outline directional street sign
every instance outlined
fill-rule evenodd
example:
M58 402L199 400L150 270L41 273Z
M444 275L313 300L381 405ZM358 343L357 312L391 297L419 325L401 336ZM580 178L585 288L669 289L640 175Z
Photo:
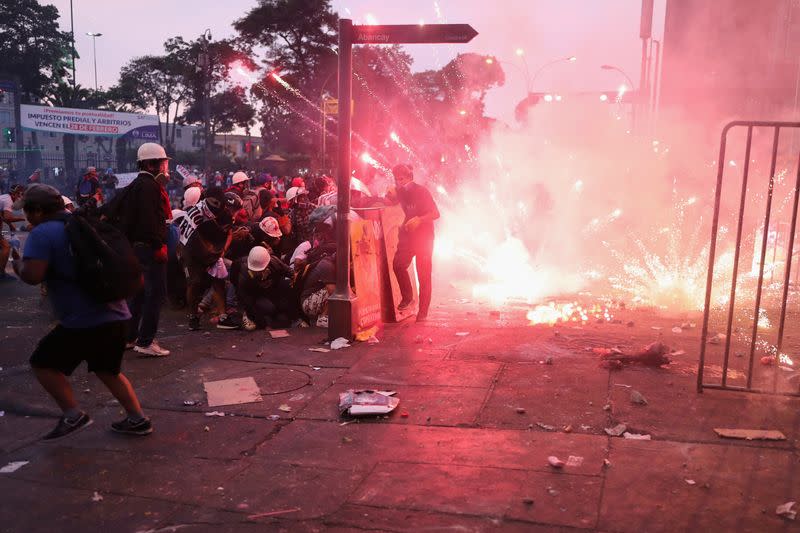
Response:
M472 40L479 33L468 24L410 24L406 25L354 25L352 44L410 44L433 43L466 43Z

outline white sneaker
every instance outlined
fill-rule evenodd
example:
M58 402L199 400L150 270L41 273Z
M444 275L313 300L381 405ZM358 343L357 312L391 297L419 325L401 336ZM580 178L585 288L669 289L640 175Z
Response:
M249 318L246 314L244 314L242 320L242 328L247 331L252 331L256 329L257 325L251 320Z
M316 326L321 328L325 328L329 327L329 322L328 315L319 315L316 321Z
M154 340L149 346L143 347L136 345L133 350L143 355L161 357L170 355L170 351L159 346L159 344Z

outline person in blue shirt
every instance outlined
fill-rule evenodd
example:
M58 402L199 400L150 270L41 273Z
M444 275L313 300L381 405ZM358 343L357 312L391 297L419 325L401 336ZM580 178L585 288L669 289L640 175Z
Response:
M23 198L23 209L27 219L33 228L26 240L22 257L14 251L12 266L21 280L32 285L46 282L58 324L40 340L29 360L36 378L63 411L63 415L54 429L43 437L46 441L64 437L91 424L93 419L80 409L67 378L83 361L87 361L88 369L100 379L127 412L127 418L112 424L112 431L142 436L152 432L152 423L144 414L131 384L121 372L121 363L126 341L126 325L131 316L124 300L107 303L98 302L83 290L76 280L76 266L64 224L71 215L65 211L62 197L56 189L48 185L34 184L27 189Z

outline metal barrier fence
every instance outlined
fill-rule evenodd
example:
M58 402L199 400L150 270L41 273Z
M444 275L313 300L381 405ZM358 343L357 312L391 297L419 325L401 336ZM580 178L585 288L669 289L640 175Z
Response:
M753 387L753 375L764 281L765 262L770 231L778 149L781 131L800 128L800 122L744 121L735 121L726 125L721 134L713 220L710 247L697 384L698 393L710 389L795 396L800 396L800 391L777 391L778 367L783 349L792 262L798 211L798 201L800 194L800 160L796 161L798 165L793 194L793 200L780 307L779 327L775 347L775 359L772 390ZM760 248L760 256L755 293L755 302L751 335L749 337L749 357L746 362L746 385L740 386L729 383L731 344L737 288L742 237L753 141L753 133L755 128L766 128L768 132L772 129L772 140L769 179L765 198L766 206ZM720 383L706 383L704 379L712 293L724 172L728 166L726 152L729 131L740 127L746 128L746 137L741 194L739 200L738 217L731 284L727 313Z

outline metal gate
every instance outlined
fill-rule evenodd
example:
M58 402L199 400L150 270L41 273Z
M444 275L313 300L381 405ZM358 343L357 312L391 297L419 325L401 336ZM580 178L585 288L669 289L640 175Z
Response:
M753 376L764 282L765 266L770 230L779 142L783 131L800 132L800 122L740 121L734 121L725 126L721 135L715 196L715 202L710 247L697 384L698 392L702 393L704 389L712 389L769 394L800 396L800 389L778 392L777 384L784 340L787 306L798 210L798 197L800 193L800 161L794 160L798 166L794 184L791 216L782 291L780 299L780 316L774 354L772 387L754 386ZM747 329L749 348L742 355L749 356L744 362L746 370L744 385L735 385L730 383L731 344L737 288L744 218L754 130L760 128L772 133L772 141L768 183L766 187L765 200L766 204L760 246L753 251L760 253L754 298L755 302L751 329ZM726 150L729 132L735 128L746 128L741 194L739 204L730 293L726 316L724 338L717 334L716 341L720 344L725 343L722 358L720 383L708 383L703 380L706 366L709 326L716 254L724 172L729 165ZM755 246L759 244L756 237Z

